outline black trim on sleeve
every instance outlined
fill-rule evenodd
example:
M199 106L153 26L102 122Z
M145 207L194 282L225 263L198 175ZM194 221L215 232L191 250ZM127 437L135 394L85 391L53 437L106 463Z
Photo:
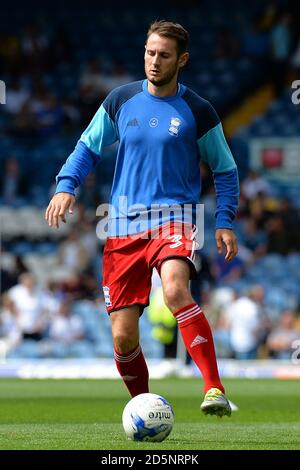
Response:
M142 92L142 88L143 80L138 80L140 81L133 82L119 87L114 89L105 99L103 103L103 106L111 119L115 122L116 114L123 104L135 95Z
M213 107L210 102L202 98L190 89L188 87L182 97L186 102L190 108L194 116L196 124L197 130L197 140L207 133L211 129L220 123L220 119L217 113Z

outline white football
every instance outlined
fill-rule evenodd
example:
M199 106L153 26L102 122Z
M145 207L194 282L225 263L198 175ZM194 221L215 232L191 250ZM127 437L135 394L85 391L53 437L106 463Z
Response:
M128 438L137 441L144 441L161 442L169 435L172 430L174 422L174 413L172 407L165 398L159 395L150 393L145 393L136 396L129 401L125 407L123 412L122 419L123 427Z

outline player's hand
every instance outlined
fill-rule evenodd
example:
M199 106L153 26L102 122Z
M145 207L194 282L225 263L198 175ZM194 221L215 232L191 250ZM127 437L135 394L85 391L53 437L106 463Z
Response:
M72 194L68 193L61 192L54 195L49 204L46 210L45 215L45 220L49 222L49 226L55 225L59 229L59 219L66 224L65 212L68 211L72 215L75 203L75 198Z
M238 246L237 239L235 234L232 230L228 229L217 229L216 232L215 236L217 247L218 253L222 255L223 248L223 244L224 244L226 248L226 252L225 259L227 261L232 261L237 254L238 252Z

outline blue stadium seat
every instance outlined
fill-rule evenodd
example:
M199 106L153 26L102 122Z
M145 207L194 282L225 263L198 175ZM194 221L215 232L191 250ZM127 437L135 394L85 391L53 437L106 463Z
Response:
M282 272L284 269L285 262L285 258L282 256L278 254L269 254L260 259L259 262L258 262L260 266L268 271L268 273L276 271L278 271Z
M43 255L55 253L57 252L57 244L53 242L41 242L43 243L39 243L35 244L35 252Z
M23 256L34 251L34 245L31 243L27 241L22 241L24 242L17 242L11 245L11 247L10 251L16 255L21 256Z

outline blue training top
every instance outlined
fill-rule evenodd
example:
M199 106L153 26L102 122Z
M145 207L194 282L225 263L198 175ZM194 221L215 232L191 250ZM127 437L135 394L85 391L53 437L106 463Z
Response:
M237 168L224 136L220 119L210 103L182 84L178 85L177 95L165 97L158 97L148 93L147 80L141 80L117 88L110 93L99 108L91 122L80 138L73 152L66 161L58 175L56 192L66 192L74 194L75 188L81 184L89 172L99 161L104 147L112 144L118 140L119 144L110 201L112 208L110 212L110 235L125 235L146 230L166 221L165 212L160 209L161 205L176 206L191 205L193 211L199 202L201 190L201 181L199 165L201 159L208 163L213 173L217 199L216 228L231 228L237 210L239 191ZM174 211L170 217L174 220L181 220L182 213ZM140 216L146 215L149 225L145 226L145 218Z

